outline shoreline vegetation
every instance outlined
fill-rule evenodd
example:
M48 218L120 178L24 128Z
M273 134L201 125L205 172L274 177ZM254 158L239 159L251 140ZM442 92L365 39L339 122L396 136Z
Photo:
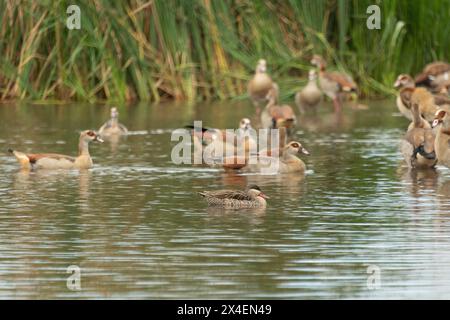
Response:
M253 74L257 59L264 58L268 63L268 72L282 89L281 97L292 99L296 91L306 83L311 57L314 52L325 56L330 65L353 75L360 88L360 96L370 98L382 97L393 93L392 85L399 73L418 73L425 64L435 60L449 60L450 44L450 25L447 21L450 14L450 2L446 0L419 1L401 0L380 1L372 0L318 0L312 1L216 0L135 0L125 1L87 0L77 3L81 10L81 30L69 30L66 26L68 1L49 1L8 0L0 2L0 101L21 100L46 101L124 102L137 100L157 102L165 100L190 101L247 97L247 83ZM374 4L381 7L381 30L370 30L366 27L367 7Z

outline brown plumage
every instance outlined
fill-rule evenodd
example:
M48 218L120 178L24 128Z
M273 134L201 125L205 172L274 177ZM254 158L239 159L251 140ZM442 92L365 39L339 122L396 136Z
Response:
M261 190L258 186L252 185L244 191L236 190L228 190L208 191L204 191L199 193L206 201L209 206L214 206L232 209L251 208L266 208L266 199L268 198Z
M257 107L264 105L267 101L267 95L269 91L277 85L272 81L270 76L266 73L267 69L266 64L266 60L260 59L256 67L255 73L253 77L248 84L248 93L253 103Z
M434 148L435 139L435 135L429 123L423 119L419 111L419 107L417 103L414 103L412 107L413 121L408 128L401 145L401 150L405 160L409 167L416 168L431 168L435 166L437 162L437 160Z
M446 62L441 61L437 61L426 65L420 74L415 77L415 81L416 85L422 85L430 87L435 87L439 86L443 82L449 80L450 70L450 64Z
M265 108L261 114L261 123L264 128L277 128L284 127L288 129L288 130L296 126L297 120L295 113L292 107L288 105L277 105L278 97L278 91L274 88L269 91L269 92L267 97L269 101Z
M10 149L8 151L14 155L23 169L35 169L39 168L48 169L87 169L92 167L93 163L89 153L88 144L93 141L104 142L94 131L87 130L82 132L81 132L79 140L79 153L77 157L73 157L59 154L48 153L28 154Z
M337 112L341 111L341 95L347 92L357 92L357 86L353 80L349 75L343 73L337 72L330 72L326 71L326 62L322 57L318 55L314 55L311 60L311 64L317 66L319 70L319 84L321 89L327 96L333 100L334 107Z
M317 106L321 102L322 98L322 91L318 88L317 83L317 74L314 70L310 70L308 80L309 78L308 84L300 91L296 93L295 100L296 104L302 114L308 109L311 109Z
M432 124L433 128L437 126L437 130L435 142L435 147L436 155L438 159L438 163L450 168L450 111L439 109L436 113Z
M425 88L420 87L416 87L414 81L410 75L404 74L400 74L394 84L394 87L399 89L399 91L396 102L398 109L404 116L410 120L414 120L411 111L411 106L414 102L418 103L420 113L427 121L431 122L438 107L444 105L448 100L443 97L434 95Z
M250 160L256 160L254 161L249 161L248 165L241 169L245 172L256 172L266 174L274 174L295 173L304 174L306 170L306 164L296 155L300 154L309 155L310 153L304 148L300 142L296 141L291 141L285 146L280 153L275 156L260 156Z
M124 135L128 134L128 130L123 124L119 123L118 119L119 115L118 109L114 107L110 109L111 117L111 119L106 122L106 123L102 125L98 132L102 136L106 137L113 136L118 135L116 136Z

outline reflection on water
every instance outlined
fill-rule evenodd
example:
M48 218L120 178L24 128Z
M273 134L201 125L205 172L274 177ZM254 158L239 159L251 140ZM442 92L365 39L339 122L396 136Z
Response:
M199 166L175 166L170 159L170 131L200 119L209 127L234 128L239 119L254 114L251 104L246 102L208 105L165 104L154 106L140 105L120 108L121 120L130 130L130 136L90 146L95 168L87 171L21 171L13 158L5 152L0 157L0 298L349 298L450 298L450 170L442 167L427 171L411 171L402 164L397 144L408 122L395 114L394 101L368 102L369 110L348 110L341 116L334 115L329 104L316 114L301 116L295 138L311 152L311 156L303 159L309 168L305 177L294 175L265 176L224 172L218 169ZM9 147L25 151L76 154L79 130L99 127L109 116L109 106L59 106L1 105L0 145L4 151ZM250 184L258 184L271 198L264 210L228 210L207 208L197 192L207 189L242 188ZM81 267L81 291L71 291L66 288L67 268L70 264ZM367 289L367 266L379 265L381 272L381 289Z

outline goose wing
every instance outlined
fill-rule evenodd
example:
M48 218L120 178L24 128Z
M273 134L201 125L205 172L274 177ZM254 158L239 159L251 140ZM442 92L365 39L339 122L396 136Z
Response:
M41 154L26 154L29 160L32 164L37 162L38 160L46 158L50 159L59 160L67 160L73 162L75 162L76 158L74 157L58 154L48 153L45 153Z
M353 91L357 89L356 85L351 77L345 74L337 72L328 72L323 75L323 76L329 80L335 82L345 91Z

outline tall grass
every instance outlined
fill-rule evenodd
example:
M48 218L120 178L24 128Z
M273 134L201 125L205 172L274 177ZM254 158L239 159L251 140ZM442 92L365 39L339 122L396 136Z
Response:
M403 0L376 1L372 0L296 0L280 1L258 0L137 0L120 1L100 0L81 0L77 2L81 9L81 30L66 29L66 9L73 1L56 1L6 0L0 2L0 99L64 100L68 99L91 101L102 100L123 101L135 99L158 101L162 99L188 100L239 97L245 96L247 81L253 72L255 63L261 56L268 60L270 72L280 85L284 96L291 95L303 83L311 55L316 52L324 55L331 65L351 73L359 84L363 95L372 96L388 93L397 74L405 72L416 73L426 63L436 59L448 60L450 45L450 23L450 0L417 1ZM366 8L375 3L381 6L382 16L381 30L367 30L366 25Z

